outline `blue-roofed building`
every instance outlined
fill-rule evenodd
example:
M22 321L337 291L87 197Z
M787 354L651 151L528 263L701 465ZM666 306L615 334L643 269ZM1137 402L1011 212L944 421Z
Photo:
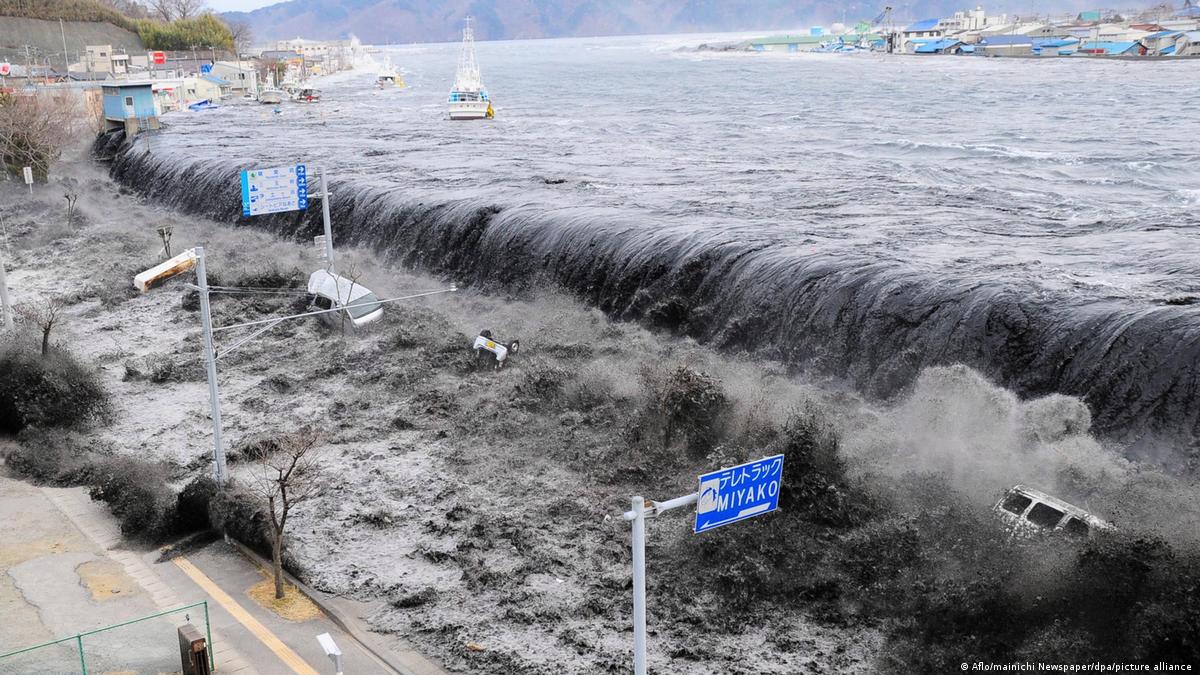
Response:
M123 128L130 137L141 130L158 128L158 109L152 89L152 83L148 82L107 82L102 87L102 107L106 126L109 130Z
M928 41L915 43L914 54L958 54L962 53L963 44L961 40L950 38Z
M214 102L224 100L230 96L232 89L232 83L218 76L207 74L196 78L195 93L197 99L207 99Z
M1075 55L1101 56L1119 56L1136 55L1140 49L1144 49L1139 43L1134 41L1124 42L1112 42L1097 41L1081 43Z
M1170 55L1174 53L1176 49L1176 43L1179 36L1183 34L1181 31L1162 30L1145 36L1138 41L1146 49L1148 55Z
M1035 39L1033 45L1033 54L1041 56L1067 56L1073 54L1078 47L1080 43L1079 39L1071 37L1069 38L1057 38Z
M1200 56L1200 31L1191 31L1180 34L1176 39L1175 44L1175 49L1172 55L1177 56Z
M941 26L941 20L934 18L917 22L905 28L901 32L899 50L904 53L913 53L915 49L914 42L941 39L944 35L944 30Z

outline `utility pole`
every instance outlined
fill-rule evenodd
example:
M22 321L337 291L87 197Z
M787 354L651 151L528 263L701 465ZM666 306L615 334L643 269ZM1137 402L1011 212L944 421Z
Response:
M334 253L331 226L330 208L329 204L330 200L330 194L328 190L326 175L326 168L320 167L320 182L325 239L325 249L328 269L331 273L334 272Z
M65 36L65 25L62 19L60 19L60 32L62 37L64 64L64 75L69 81L69 59L67 51L67 44Z
M209 387L214 449L215 479L219 486L223 486L227 480L226 461L221 438L221 424L219 394L217 378L215 350L213 344L213 335L207 279L204 247L199 246L195 248L196 258L197 282L199 289L200 307L203 331L203 338L207 375Z

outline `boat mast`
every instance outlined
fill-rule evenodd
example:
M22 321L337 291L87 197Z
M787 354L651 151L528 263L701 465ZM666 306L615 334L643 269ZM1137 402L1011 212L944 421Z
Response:
M462 91L477 91L482 88L480 72L475 53L473 30L471 26L471 17L467 16L465 20L465 25L463 31L463 45L455 83L455 90Z

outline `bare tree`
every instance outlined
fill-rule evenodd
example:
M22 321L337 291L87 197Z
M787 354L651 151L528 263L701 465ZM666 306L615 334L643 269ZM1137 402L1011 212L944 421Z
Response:
M201 14L205 8L206 0L147 0L147 4L152 15L156 18L166 22L182 19L192 18Z
M251 489L267 503L271 523L272 545L272 558L276 598L281 599L285 597L282 563L282 552L285 529L289 515L296 506L319 495L322 486L318 479L317 448L319 437L315 430L306 427L297 431L280 436L275 447L260 460L261 472L251 484Z
M176 19L186 19L193 18L201 14L205 8L205 0L174 0Z
M67 224L68 228L74 224L76 204L79 195L76 193L72 193L68 192L63 195L67 202Z
M175 17L175 0L148 0L147 4L154 17L166 22L172 21Z
M253 41L253 34L252 29L248 23L242 21L230 20L226 20L226 24L229 29L232 36L235 54L239 55L248 51L252 45Z
M15 313L25 321L37 327L42 332L41 353L43 357L47 356L49 351L51 333L55 325L59 322L65 303L60 297L50 296L39 301L17 305L14 308Z
M65 89L27 94L0 94L0 155L9 173L19 175L25 166L31 167L36 180L45 180L49 172L50 165L60 157L63 149L77 139L82 127L80 109L73 92Z

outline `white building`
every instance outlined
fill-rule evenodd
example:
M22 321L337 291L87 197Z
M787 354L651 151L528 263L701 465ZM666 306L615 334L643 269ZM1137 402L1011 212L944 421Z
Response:
M218 61L212 65L212 74L229 82L232 94L238 96L250 94L255 94L259 91L258 76L257 70L253 68L251 63L247 61L240 64L236 62Z

